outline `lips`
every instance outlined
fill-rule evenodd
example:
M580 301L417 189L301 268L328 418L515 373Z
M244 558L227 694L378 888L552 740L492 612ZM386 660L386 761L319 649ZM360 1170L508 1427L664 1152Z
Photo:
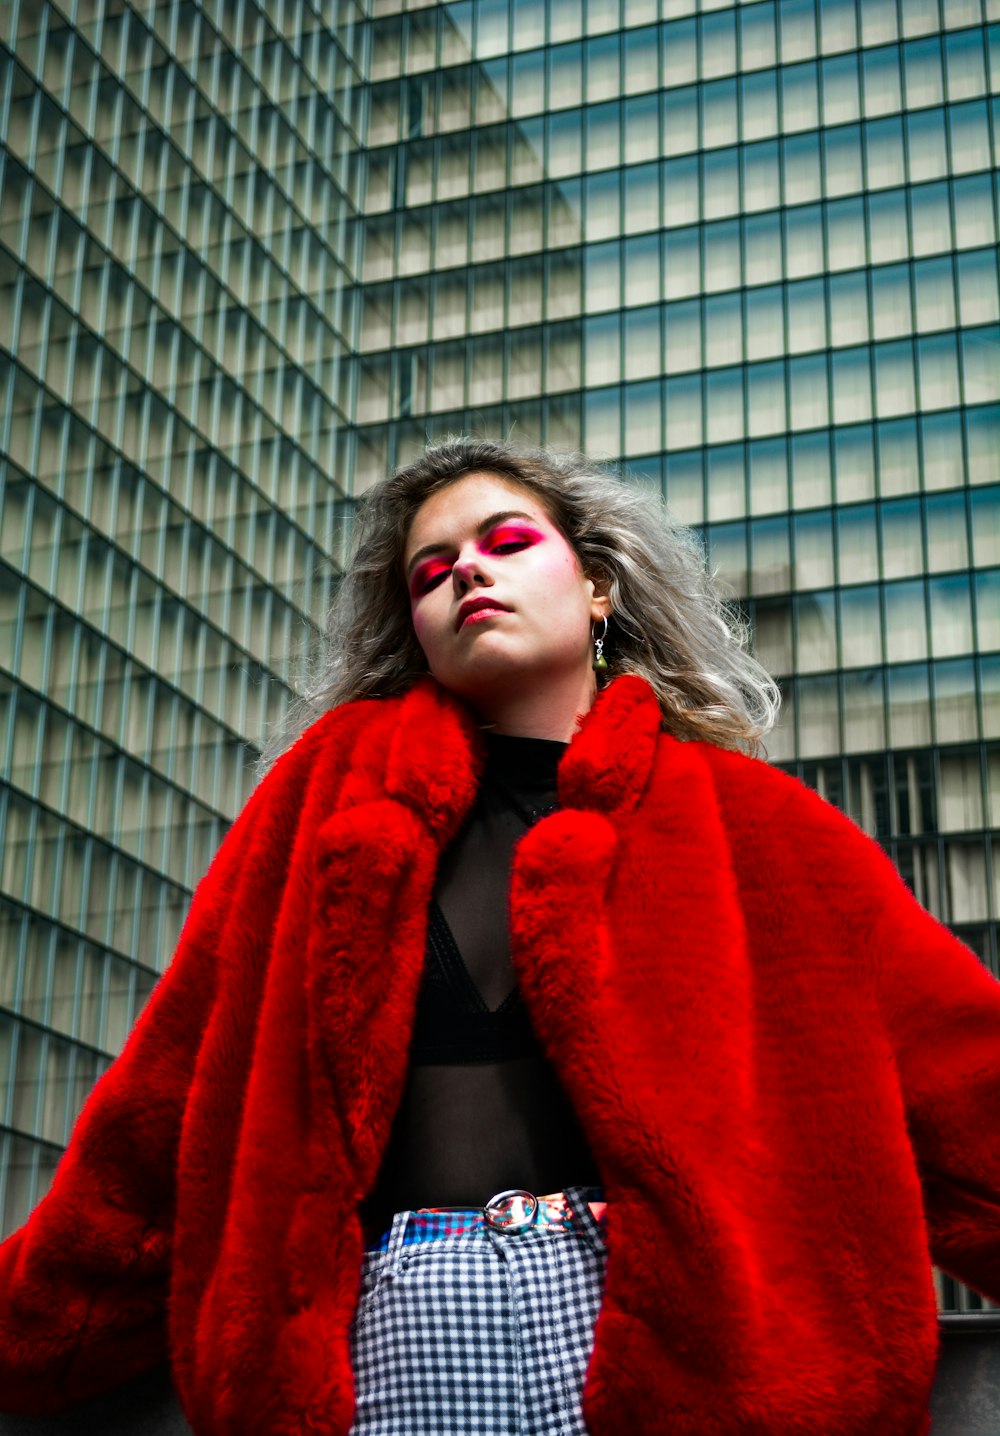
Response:
M509 607L492 598L480 597L465 601L459 609L455 626L457 631L462 627L466 620L476 613L488 611L497 612L510 612Z

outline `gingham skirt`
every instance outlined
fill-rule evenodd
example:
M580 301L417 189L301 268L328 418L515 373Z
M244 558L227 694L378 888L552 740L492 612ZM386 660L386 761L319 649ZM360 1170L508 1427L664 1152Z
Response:
M352 1355L357 1409L350 1436L585 1436L581 1395L604 1283L606 1244L604 1228L590 1211L583 1188L567 1188L565 1195L575 1214L572 1227L536 1227L510 1234L485 1226L413 1245L403 1243L412 1213L395 1215L385 1249L366 1253L361 1294L352 1335Z

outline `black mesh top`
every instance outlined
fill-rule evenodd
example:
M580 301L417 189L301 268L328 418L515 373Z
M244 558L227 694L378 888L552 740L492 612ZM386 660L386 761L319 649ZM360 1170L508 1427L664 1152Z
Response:
M441 1205L482 1205L496 1192L515 1186L545 1194L573 1184L598 1185L599 1179L584 1136L554 1072L538 1044L519 993L510 953L507 900L514 844L534 822L557 808L556 771L565 743L487 734L487 761L477 799L461 831L442 857L429 915L426 959L415 1023L408 1080L376 1186L363 1211L366 1227L381 1230L395 1211Z

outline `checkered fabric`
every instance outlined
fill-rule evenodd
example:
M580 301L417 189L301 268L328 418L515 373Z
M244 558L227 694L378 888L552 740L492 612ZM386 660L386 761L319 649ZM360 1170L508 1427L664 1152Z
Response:
M603 1226L587 1205L585 1188L569 1188L565 1193L576 1217L573 1227L542 1226L511 1234L481 1226L410 1245L404 1240L411 1213L395 1215L386 1248L366 1254L360 1300L351 1337L357 1407L351 1436L586 1436L579 1403L604 1283L606 1241Z

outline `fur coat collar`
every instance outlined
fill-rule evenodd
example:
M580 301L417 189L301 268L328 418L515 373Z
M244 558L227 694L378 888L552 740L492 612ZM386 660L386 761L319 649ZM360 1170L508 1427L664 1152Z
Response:
M609 1268L584 1399L591 1433L672 1431L677 1436L879 1436L924 1434L936 1343L930 1256L1000 1298L1000 1155L992 1139L1000 1112L1000 989L971 954L916 904L881 851L811 791L759 761L663 734L655 695L641 679L621 677L601 694L559 764L560 810L537 824L518 844L510 894L513 956L531 1019L578 1112L604 1179L609 1202ZM472 803L483 756L478 732L463 707L427 679L399 699L360 701L327 714L277 763L238 819L195 897L177 954L125 1049L89 1101L47 1200L0 1253L0 1380L27 1409L42 1409L119 1379L170 1349L177 1386L197 1436L345 1436L354 1411L348 1341L363 1251L358 1204L373 1185L402 1089L436 863Z

